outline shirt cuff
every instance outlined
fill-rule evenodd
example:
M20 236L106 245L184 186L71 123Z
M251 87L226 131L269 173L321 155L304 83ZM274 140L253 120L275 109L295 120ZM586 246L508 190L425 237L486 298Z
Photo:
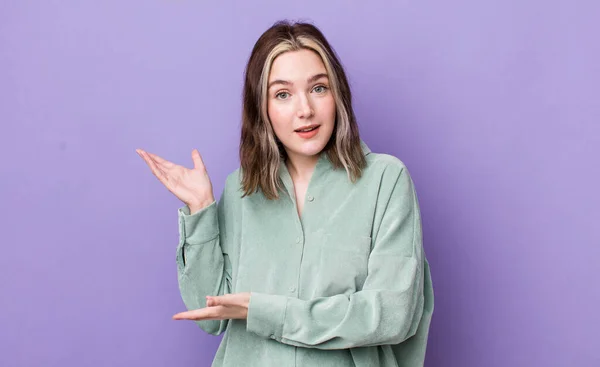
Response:
M272 295L252 292L250 298L247 317L247 331L253 332L261 336L281 341L288 298L280 295Z
M191 215L187 205L179 208L178 210L180 243L197 244L201 244L209 241L213 239L219 234L217 202L213 201L211 204L192 214Z

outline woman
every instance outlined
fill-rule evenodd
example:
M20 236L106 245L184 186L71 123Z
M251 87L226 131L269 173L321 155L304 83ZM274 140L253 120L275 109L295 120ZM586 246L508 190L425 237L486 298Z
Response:
M178 279L183 300L189 311L174 315L175 319L194 320L206 332L217 335L226 332L213 362L213 366L423 366L428 331L433 309L433 294L428 264L423 251L419 205L410 175L403 163L393 156L373 153L360 138L351 103L351 94L345 73L337 57L322 33L313 24L278 22L259 38L248 61L245 77L240 155L240 168L229 175L218 203L214 199L211 182L199 153L195 148L192 153L194 168L188 169L141 150L137 151L161 182L186 205L179 209L180 242L177 251Z

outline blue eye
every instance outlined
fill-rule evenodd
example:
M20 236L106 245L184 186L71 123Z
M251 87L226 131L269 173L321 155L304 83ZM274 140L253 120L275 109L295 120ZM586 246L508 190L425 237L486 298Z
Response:
M278 93L274 96L278 99L287 99L287 96L289 96L289 93L285 92L281 92L279 93ZM281 97L284 96L286 97Z
M322 85L318 85L320 86L316 86L313 90L318 93L324 93L327 89L328 88Z

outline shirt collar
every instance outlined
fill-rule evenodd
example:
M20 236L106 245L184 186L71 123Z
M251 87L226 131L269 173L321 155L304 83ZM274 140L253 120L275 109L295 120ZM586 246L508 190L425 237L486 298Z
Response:
M360 142L361 147L365 156L372 152L371 151L365 142L361 139Z
M321 152L313 173L313 178L312 176L311 181L315 180L324 172L331 168L331 163L328 156L325 152ZM293 183L291 177L284 160L282 159L280 163L279 172L279 176L288 192L289 193L293 192ZM372 152L365 142L361 138L360 142L360 146L364 155L366 156Z

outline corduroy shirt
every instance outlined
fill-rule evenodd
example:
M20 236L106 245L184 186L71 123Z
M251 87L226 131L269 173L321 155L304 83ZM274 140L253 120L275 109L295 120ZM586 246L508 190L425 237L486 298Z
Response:
M361 141L367 164L360 179L353 184L344 169L334 169L326 154L321 152L308 186L302 216L298 215L292 179L283 162L278 173L285 187L277 200L267 200L260 191L241 199L240 169L229 174L220 199L191 215L187 206L179 208L179 241L176 258L180 291L186 307L191 310L206 307L206 296L251 291L247 320L208 320L195 322L207 333L218 335L225 332L212 366L277 366L361 367L372 366L423 366L433 308L433 291L430 271L423 247L420 211L414 184L404 163L392 155L374 153Z

